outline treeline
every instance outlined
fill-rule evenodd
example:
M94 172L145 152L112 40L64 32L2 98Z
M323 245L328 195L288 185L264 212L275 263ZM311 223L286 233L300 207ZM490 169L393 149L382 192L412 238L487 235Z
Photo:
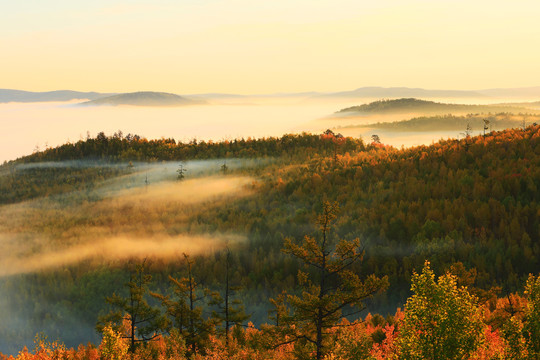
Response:
M89 137L85 140L81 140L75 143L68 143L55 148L50 148L19 159L17 163L90 159L103 159L111 161L158 161L224 158L254 158L286 156L292 158L313 153L323 153L332 151L333 146L319 135L303 133L296 135L290 134L277 138L273 137L256 139L240 139L217 141L198 141L194 139L186 144L171 138L166 138L151 140L135 135L129 134L125 136L120 131L111 136L106 136L102 131L94 138ZM344 138L340 148L346 152L359 151L365 149L362 139Z
M130 173L130 168L127 166L109 166L103 162L95 161L86 162L61 164L42 163L28 164L27 165L15 163L7 164L0 167L0 205L14 203L36 198L77 191L84 191L91 192L94 187L105 180Z
M68 143L55 148L49 148L0 166L0 204L13 203L44 196L70 192L78 190L91 191L95 186L104 180L133 172L133 165L130 161L153 162L158 161L184 161L200 159L262 158L284 157L280 162L301 162L313 154L323 154L334 155L339 153L365 151L365 145L361 139L340 137L338 142L333 141L334 137L313 134L285 135L280 138L244 139L227 140L219 142L193 140L188 143L177 142L173 139L148 140L137 135L125 135L120 131L111 136L106 136L102 131L94 138L89 137L76 143Z

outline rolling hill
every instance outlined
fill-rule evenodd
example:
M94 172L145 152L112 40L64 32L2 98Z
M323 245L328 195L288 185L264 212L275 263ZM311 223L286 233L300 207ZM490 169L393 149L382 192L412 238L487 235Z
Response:
M195 100L170 93L145 91L143 92L137 92L120 94L101 98L82 103L80 105L91 106L96 106L107 105L112 106L123 105L146 106L181 106L207 103L203 100Z
M350 91L346 91L317 95L321 98L367 98L371 97L390 98L415 97L442 98L481 98L486 96L477 91L449 90L431 90L419 88L397 87L363 87Z
M367 86L348 91L326 92L317 92L313 91L293 93L281 93L250 95L215 93L207 93L187 95L191 100L212 101L238 101L242 99L274 99L281 98L297 99L305 101L347 100L373 98L397 99L402 98L427 98L438 99L442 98L483 99L493 98L502 99L534 99L540 97L540 87L488 89L480 90L454 90L399 87L385 87ZM0 103L11 102L33 102L56 101L67 101L75 99L83 99L94 100L117 95L128 95L123 93L112 93L84 92L68 90L59 90L43 92L37 92L9 89L0 89ZM505 105L516 105L520 103Z
M36 102L70 101L76 99L86 99L93 100L104 97L114 95L116 94L111 93L83 92L68 90L60 90L44 92L35 92L18 90L8 89L0 89L0 103L15 102L24 102L22 103Z
M379 100L366 104L345 108L338 111L332 116L336 117L382 114L419 113L426 114L450 114L485 113L495 113L510 112L515 113L522 112L535 112L535 110L524 107L526 106L502 105L479 105L457 104L450 104L424 100L413 98L402 98L391 100Z

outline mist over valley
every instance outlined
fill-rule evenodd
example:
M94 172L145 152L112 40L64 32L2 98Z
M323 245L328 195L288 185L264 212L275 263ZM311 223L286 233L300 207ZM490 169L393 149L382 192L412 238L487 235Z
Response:
M302 93L259 95L210 94L180 96L155 92L141 92L109 96L101 93L95 101L83 102L74 99L66 102L16 102L22 100L16 97L7 98L10 102L0 103L0 114L3 118L5 131L0 134L0 161L12 160L32 152L93 136L99 132L112 133L118 130L151 138L169 137L185 142L195 139L207 141L216 141L253 137L280 136L287 133L299 133L303 131L319 133L329 128L345 132L347 136L360 137L367 141L375 130L384 135L383 142L396 147L429 144L434 141L458 136L464 129L443 127L445 131L435 131L429 135L424 127L418 137L412 133L415 127L409 127L409 134L404 134L396 128L391 131L387 125L383 130L371 125L381 122L398 122L428 115L432 116L452 114L458 116L470 114L526 113L535 114L540 111L530 97L536 96L535 87L523 93L523 102L511 97L506 98L483 96L476 97L476 92L459 92L452 93L448 91L400 88L361 88L354 97L346 95L323 96L319 93ZM424 99L402 98L409 94L419 94L427 95ZM374 95L382 93L395 99L389 102ZM512 94L510 89L497 95ZM456 96L443 98L438 96L450 94ZM473 131L479 133L482 129L475 127ZM392 106L381 106L387 103Z

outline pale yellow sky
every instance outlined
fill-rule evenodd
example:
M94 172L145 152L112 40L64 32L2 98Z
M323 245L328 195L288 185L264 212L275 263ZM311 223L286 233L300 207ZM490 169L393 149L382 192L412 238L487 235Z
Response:
M182 94L221 92L250 94L279 92L348 90L364 86L403 86L436 89L478 89L498 87L540 86L540 47L537 42L540 37L540 2L527 0L505 1L445 0L415 1L397 0L362 1L344 0L163 0L143 1L95 0L91 2L68 0L0 0L0 87L38 91L69 89L84 91L121 92L144 90L164 91Z

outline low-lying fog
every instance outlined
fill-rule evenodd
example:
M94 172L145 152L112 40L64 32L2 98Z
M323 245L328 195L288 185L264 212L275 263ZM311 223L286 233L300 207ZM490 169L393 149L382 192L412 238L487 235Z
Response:
M0 278L16 274L36 272L75 264L90 259L98 263L148 257L171 261L180 258L182 253L199 254L218 250L228 243L234 243L244 240L243 234L222 233L209 229L208 224L193 225L189 219L213 207L218 207L252 193L250 188L255 180L247 176L224 176L216 174L223 161L215 160L185 162L189 175L182 181L175 180L178 163L136 164L133 173L101 182L92 190L96 196L84 198L84 190L31 200L20 203L0 206ZM254 161L229 159L228 163L231 169L242 167ZM60 161L43 165L64 167Z
M0 162L32 153L37 145L41 150L46 146L53 147L69 141L74 142L87 137L87 130L93 138L100 130L110 135L119 130L128 133L137 134L149 139L165 137L183 141L188 141L194 138L201 140L212 140L216 141L237 138L278 136L310 129L309 121L325 116L341 108L335 104L271 104L197 105L181 107L153 107L119 106L80 107L70 103L32 103L28 104L14 103L0 104L0 117L2 121L2 130L0 134Z
M208 254L243 243L247 238L242 232L218 226L213 218L205 215L217 208L230 206L233 202L252 195L256 190L257 180L251 177L234 173L234 170L256 166L264 160L248 159L227 159L226 163L231 172L226 176L220 171L225 159L182 161L183 168L188 170L183 180L177 181L179 162L134 163L128 168L127 164L111 164L82 161L48 162L37 164L19 164L16 168L67 168L97 166L116 166L127 170L119 176L101 181L94 181L89 187L0 206L0 305L0 312L7 315L0 324L0 353L17 354L25 345L31 349L35 333L46 334L50 339L63 341L69 347L82 343L99 341L94 330L96 313L82 315L74 309L83 305L88 314L88 303L104 301L104 297L109 295L100 280L92 281L98 287L88 291L83 285L79 288L72 283L74 277L83 284L85 276L80 273L80 269L96 269L133 260L148 259L162 263L178 264L184 252L191 255ZM51 272L52 285L37 283L33 274ZM120 290L125 279L121 278L114 286ZM114 283L114 277L106 280Z
M180 107L97 106L93 107L75 106L80 101L41 103L8 103L0 104L0 118L2 122L2 130L0 134L0 162L17 158L31 153L38 148L53 147L69 141L74 142L86 138L88 131L92 137L103 130L108 136L119 130L143 136L149 139L165 137L185 141L193 139L217 141L227 139L254 137L280 136L286 133L295 133L306 131L315 133L349 123L334 119L322 121L320 120L343 108L370 102L378 99L371 98L361 99L277 99L247 98L227 104L196 105ZM428 144L443 137L457 137L457 132L415 135L411 134L395 136L391 134L381 138L383 142L394 146ZM481 104L502 102L502 99L429 99L435 101L454 103ZM344 134L350 136L361 136L368 141L371 135L370 130L364 130ZM404 119L397 115L383 121L398 121ZM381 119L366 119L362 123L376 122Z

